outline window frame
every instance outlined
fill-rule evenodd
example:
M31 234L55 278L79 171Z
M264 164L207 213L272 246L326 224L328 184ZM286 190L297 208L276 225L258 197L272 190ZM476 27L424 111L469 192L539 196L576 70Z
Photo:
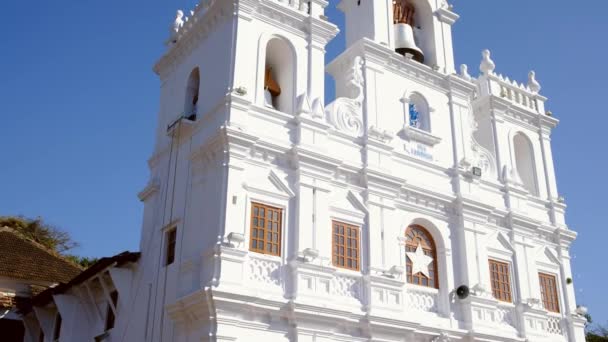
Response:
M331 229L332 259L332 265L338 268L357 272L361 270L361 227L357 225L338 220L332 220ZM336 225L344 227L344 233L336 232ZM348 246L349 240L355 239L355 246L350 248ZM344 243L338 244L339 238L343 238ZM344 253L339 253L341 247L344 249ZM354 236L350 235L352 231L356 232ZM350 260L352 266L347 266ZM356 255L354 257L352 251L353 249ZM348 252L351 252L351 257L348 256ZM340 264L340 259L342 259L343 265ZM355 265L353 268L353 261Z
M540 271L538 272L539 278L539 286L542 304L544 309L550 312L558 314L561 313L559 293L558 277L554 274ZM553 298L547 298L547 286L552 286ZM543 279L552 281L552 284L548 284L545 282L543 282Z
M440 290L439 267L437 245L433 236L429 231L429 230L422 226L417 224L413 224L408 226L404 234L406 240L403 247L405 251L405 269L406 283L410 285ZM433 258L434 282L433 286L429 283L431 279L420 273L410 274L412 271L412 264L407 255L407 253L415 252L419 244L413 245L408 237L409 233L412 229L417 229L422 231L426 237L431 243L431 255L427 254L429 249L422 246L423 250L427 256L431 256ZM424 278L426 278L427 284L422 283ZM409 251L408 248L412 248L412 251Z
M495 299L501 302L506 303L514 303L514 296L512 276L512 266L510 262L500 260L492 258L488 259L489 270L490 284L492 295ZM507 282L501 281L500 278L505 276L507 277ZM500 272L500 267L506 267L506 272ZM497 272L493 272L493 265L497 266ZM494 278L495 273L499 279ZM508 290L503 290L506 288ZM497 283L494 281L498 281ZM506 287L503 285L507 285Z
M165 235L165 265L166 267L171 265L175 262L175 258L177 253L177 227L173 227L166 230Z
M110 293L110 299L112 300L112 304L107 303L106 314L104 326L104 331L107 332L111 330L115 327L116 320L116 316L118 313L118 297L119 295L117 290L115 290ZM113 305L116 311L116 313L112 309L112 305Z
M272 257L282 257L283 239L284 212L285 208L279 206L266 204L262 202L252 200L250 203L249 240L249 251L254 253L271 256ZM277 212L277 220L273 219L269 222L277 224L277 232L270 231L270 233L266 227L268 209L272 212ZM277 234L276 242L268 242L267 235L268 233L273 234ZM255 220L264 220L264 227L258 225L254 226L254 222L259 222ZM264 215L263 217L259 215L259 210L264 209ZM262 230L262 239L259 238L259 230ZM272 244L270 250L267 250L268 243ZM258 248L258 243L262 242L262 248ZM255 215L255 210L258 209L258 216ZM276 253L272 250L276 245ZM254 241L256 245L254 248ZM254 232L256 233L254 238Z

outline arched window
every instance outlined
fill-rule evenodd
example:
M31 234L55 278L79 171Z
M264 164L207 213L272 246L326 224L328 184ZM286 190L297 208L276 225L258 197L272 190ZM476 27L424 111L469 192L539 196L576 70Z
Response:
M264 104L281 112L290 113L294 113L295 91L295 55L291 47L284 39L278 38L273 38L268 43L266 47L266 56L264 70Z
M200 86L200 73L199 68L195 68L191 73L189 77L187 85L185 102L184 111L184 117L185 117L191 120L195 120L197 115L198 110L198 106Z
M417 94L411 94L408 105L408 118L407 118L409 126L429 132L431 131L430 122L429 107L425 99L421 96Z
M538 190L536 172L536 168L534 160L534 155L532 143L530 141L523 133L518 133L514 138L513 144L514 148L516 169L522 181L524 188L534 195L538 195Z
M439 288L437 254L435 243L429 232L424 228L417 225L409 226L406 232L406 263L407 283L433 288Z

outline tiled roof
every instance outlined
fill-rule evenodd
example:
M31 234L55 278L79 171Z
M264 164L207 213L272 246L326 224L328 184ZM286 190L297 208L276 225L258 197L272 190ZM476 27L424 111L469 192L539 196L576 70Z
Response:
M32 298L31 304L42 307L48 304L52 299L52 295L64 293L71 288L84 282L104 271L109 267L119 267L137 262L141 256L141 252L130 252L126 251L112 257L102 258L90 267L79 274L68 282L60 284L55 287L47 289ZM28 307L24 306L19 311L24 315L31 311L31 305Z
M54 254L37 244L23 238L9 228L0 228L0 276L5 277L29 281L40 281L56 283L64 283L69 281L80 273L81 269L57 255Z

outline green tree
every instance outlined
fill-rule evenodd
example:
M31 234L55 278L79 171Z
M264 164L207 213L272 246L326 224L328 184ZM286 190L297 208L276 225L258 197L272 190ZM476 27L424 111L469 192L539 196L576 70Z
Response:
M26 239L33 241L39 244L69 261L83 268L88 268L100 259L73 255L65 253L79 246L67 232L44 222L41 218L31 219L19 216L0 216L0 228L7 227L13 230Z
M608 342L608 329L606 326L598 325L592 326L593 320L591 315L588 313L584 316L587 320L586 337L587 342Z
M7 227L12 229L25 238L35 242L43 246L52 251L62 254L78 246L68 233L58 228L44 222L41 218L31 219L23 217L13 216L0 216L0 227Z
M84 257L72 255L68 255L64 257L73 263L74 263L85 269L88 268L100 260L98 258L94 258Z
M587 334L586 338L587 342L608 342L608 331L607 329L602 327L603 328L599 328L592 330L594 331L588 331Z

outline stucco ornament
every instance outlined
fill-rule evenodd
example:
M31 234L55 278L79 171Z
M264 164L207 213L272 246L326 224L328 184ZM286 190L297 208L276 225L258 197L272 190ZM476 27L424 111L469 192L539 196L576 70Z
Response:
M483 74L487 75L492 73L495 70L496 66L494 62L491 58L491 54L490 50L485 49L482 53L482 60L480 66L480 70Z
M482 171L482 177L488 176L489 177L493 177L497 175L496 164L496 160L494 154L488 149L482 146L476 139L475 134L478 130L479 126L473 114L472 107L469 110L469 119L470 137L471 149L473 153L471 160L469 160L470 164L473 166L479 167Z
M478 283L471 289L474 296L482 298L490 299L494 297L493 296L492 293L488 290L488 286L487 285L482 283Z
M407 255L412 263L412 274L414 275L420 273L424 274L425 276L430 278L429 265L433 262L433 258L425 255L421 245L418 245L416 252L408 252Z
M362 105L364 98L364 79L362 67L364 63L362 58L358 56L353 59L353 62L346 79L348 92L348 97L342 97L337 99L327 107L327 113L328 121L338 130L353 135L360 136L363 134Z
M517 170L513 168L506 165L503 168L502 178L504 183L512 184L516 185L521 186L523 183L519 174Z
M543 309L542 301L540 299L536 298L529 298L525 301L525 305L526 305L531 308L540 310Z
M534 94L539 93L542 88L540 84L536 79L536 76L535 71L531 71L529 72L528 83L528 87Z

